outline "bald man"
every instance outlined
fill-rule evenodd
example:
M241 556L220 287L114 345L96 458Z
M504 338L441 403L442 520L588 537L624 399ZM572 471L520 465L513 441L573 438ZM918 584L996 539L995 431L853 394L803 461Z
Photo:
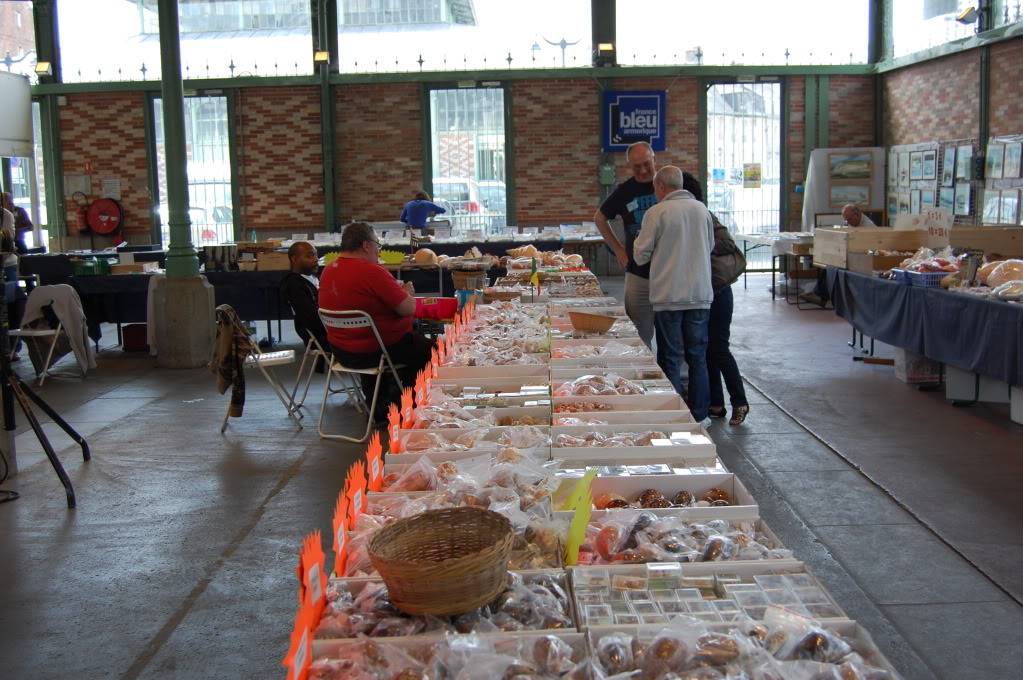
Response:
M714 246L714 226L712 217L705 206L683 187L683 172L675 166L664 166L654 175L653 184L658 203L645 212L640 233L634 243L634 258L638 265L650 264L649 295L654 314L658 363L679 394L684 397L697 422L709 421L710 390L706 355L709 339L710 310L713 300L711 253ZM688 366L688 385L682 385L681 366L683 355Z
M842 216L847 226L856 227L875 227L876 225L869 217L865 215L859 207L854 204L846 204L842 210Z
M653 312L649 298L649 266L641 265L633 258L634 243L639 233L644 215L656 202L652 183L656 169L654 151L648 142L637 142L627 147L626 158L633 176L618 185L594 214L594 220L607 245L614 253L621 266L626 269L624 304L627 314L636 327L642 340L649 348L654 335ZM608 223L617 217L621 217L624 225L626 240L623 246Z

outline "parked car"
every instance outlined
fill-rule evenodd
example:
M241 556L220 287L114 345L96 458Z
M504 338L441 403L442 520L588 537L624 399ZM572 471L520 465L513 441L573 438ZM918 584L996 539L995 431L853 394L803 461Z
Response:
M487 211L493 213L506 214L507 210L507 199L505 182L498 180L480 180L478 183L481 200L484 207Z
M472 178L434 178L433 183L433 189L434 199L441 199L451 206L453 215L462 215L477 214L483 211L479 184Z

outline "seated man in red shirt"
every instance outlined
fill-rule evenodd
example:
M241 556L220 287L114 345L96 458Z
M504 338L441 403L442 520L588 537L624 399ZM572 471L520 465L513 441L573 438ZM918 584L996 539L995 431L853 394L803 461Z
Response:
M426 337L413 331L413 317L416 307L411 283L400 284L389 272L378 264L380 244L371 226L364 222L354 222L345 226L341 241L341 254L325 268L320 278L319 307L328 310L362 310L371 316L393 362L405 366L397 370L405 388L413 385L417 374L429 361L432 344ZM372 368L378 365L381 353L371 328L337 329L327 326L327 336L339 362L351 368ZM374 419L378 421L386 420L387 406L401 397L389 371L386 371ZM375 385L373 376L362 376L362 386L368 404Z

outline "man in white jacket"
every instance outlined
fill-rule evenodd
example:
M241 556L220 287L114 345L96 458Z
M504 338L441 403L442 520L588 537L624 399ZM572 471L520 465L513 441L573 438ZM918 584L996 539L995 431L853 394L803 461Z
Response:
M709 398L709 381L706 360L710 311L713 295L710 259L714 244L713 221L706 207L683 188L683 172L675 166L664 166L655 175L653 184L658 203L647 211L634 246L634 259L638 265L650 263L650 299L654 312L658 363L680 395L685 398L696 421L700 422L708 418ZM681 378L681 363L683 355L688 366L688 391Z

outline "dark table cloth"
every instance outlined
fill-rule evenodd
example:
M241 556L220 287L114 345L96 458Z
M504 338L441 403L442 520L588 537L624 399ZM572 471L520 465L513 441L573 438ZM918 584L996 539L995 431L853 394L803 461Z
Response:
M827 267L827 283L836 313L865 334L886 343L962 369L991 377L1013 385L1023 385L1023 304L983 299L938 288L916 287L831 267Z

